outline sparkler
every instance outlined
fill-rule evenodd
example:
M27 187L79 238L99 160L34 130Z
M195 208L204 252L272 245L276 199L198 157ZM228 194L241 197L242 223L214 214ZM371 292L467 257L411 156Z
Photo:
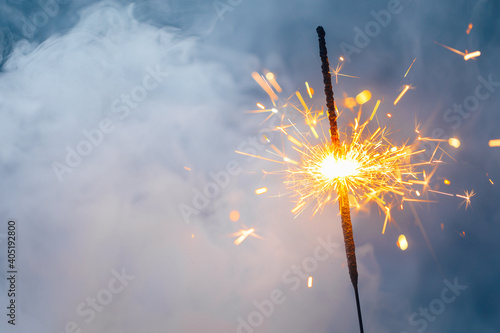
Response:
M461 145L457 138L441 139L420 136L419 124L414 125L418 138L411 144L394 145L389 139L390 131L385 127L380 126L376 114L383 101L378 99L367 121L361 122L361 109L372 97L370 91L364 90L354 98L344 94L343 105L352 111L359 104L359 115L340 133L337 122L338 114L333 96L332 76L338 74L339 66L331 73L327 54L324 29L319 26L317 30L320 44L320 51L330 132L327 137L322 125L324 110L313 110L303 98L312 98L314 91L306 81L307 94L301 94L298 90L284 101L279 99L277 94L281 88L277 83L275 75L268 72L265 76L255 72L251 74L254 79L270 97L273 107L267 108L263 104L257 103L258 110L248 111L252 113L269 113L264 122L273 117L281 117L281 123L271 129L283 134L283 139L290 142L294 151L300 154L299 160L288 154L277 147L270 143L266 152L274 156L270 158L239 151L237 153L288 166L279 172L286 175L285 183L298 200L291 212L298 215L311 204L315 205L313 216L328 204L338 201L342 224L349 274L355 293L359 325L362 333L363 328L358 289L358 276L350 209L351 205L361 210L370 202L376 203L385 217L382 233L386 230L387 224L392 221L391 209L396 207L402 210L407 203L431 251L435 256L422 224L412 203L434 202L427 199L429 193L461 198L467 209L474 192L455 194L438 191L436 186L430 187L431 180L445 153L451 158L441 146L446 142L452 147L457 148ZM285 113L287 106L300 112L309 130L305 133L299 130L296 125ZM437 144L429 159L422 156L425 150L417 147L424 141L436 141ZM234 244L240 244L247 236L258 237L253 229L243 229L231 236L238 237ZM399 248L404 251L409 244L403 234L398 241ZM412 89L411 85L405 85L403 91L394 103L396 105L408 90ZM267 187L255 190L256 196L267 192ZM377 127L374 131L370 125L373 119L377 119ZM311 140L320 139L322 143L314 144L308 140L312 136ZM340 140L340 135L345 136L345 140ZM444 185L450 185L449 181L445 180ZM291 102L292 98L296 98L298 102ZM271 143L266 136L262 138ZM440 149L442 156L437 156ZM265 174L273 173L262 170ZM430 167L430 172L424 167Z
M357 265L355 253L355 247L350 212L349 199L348 195L347 184L339 184L338 189L338 198L341 215L342 226L349 271L350 279L354 289L355 294L360 331L363 332L363 327L358 288L358 278ZM342 147L339 138L337 122L337 117L334 99L334 95L332 86L331 77L329 73L329 65L325 37L325 31L320 25L317 30L320 54L322 65L323 79L325 88L324 89L328 111L328 117L330 125L330 132L334 153L341 154ZM343 165L343 171L352 171L353 163L345 158ZM330 155L332 158L336 155ZM323 168L327 167L325 164Z

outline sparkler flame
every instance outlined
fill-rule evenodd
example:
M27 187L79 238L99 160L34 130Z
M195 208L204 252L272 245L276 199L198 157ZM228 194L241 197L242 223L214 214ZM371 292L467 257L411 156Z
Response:
M272 101L282 105L268 110L263 106L263 112L269 112L268 120L272 117L280 117L281 123L273 129L282 133L285 140L292 143L292 152L283 151L271 144L269 152L275 156L272 158L236 151L237 153L285 165L285 169L278 172L284 175L286 184L295 199L295 207L291 210L296 216L312 205L313 215L319 212L327 205L337 202L340 187L345 186L349 196L349 204L359 210L371 203L375 203L385 218L382 231L384 233L388 222L392 221L391 209L396 206L403 210L405 202L436 202L427 198L430 193L463 198L465 207L469 207L470 197L433 190L429 186L437 166L444 161L436 155L439 150L448 155L439 144L446 143L455 148L460 147L460 142L457 138L439 139L421 137L416 123L417 138L410 144L406 143L398 145L392 143L390 129L379 125L376 113L382 104L380 99L376 100L373 111L369 111L369 117L364 123L360 123L362 115L361 110L341 135L344 139L339 150L330 143L330 133L325 128L327 119L322 109L315 110L307 104L301 94L297 92L284 101ZM425 150L419 148L422 141L435 141L439 143L429 159L424 156ZM291 121L286 115L285 107L290 107L301 114L303 123ZM363 102L371 100L371 92L365 90L357 96L364 96ZM307 91L312 90L309 84L306 84ZM300 130L305 124L307 131ZM344 113L340 112L339 117L345 117ZM432 169L426 172L426 168Z
M275 80L275 76L263 75L252 72L252 76L269 95L274 107L268 110L259 102L260 111L250 111L254 113L269 112L264 122L273 117L279 117L281 121L273 130L283 132L283 138L292 143L293 154L286 153L284 143L282 151L271 143L269 152L275 156L272 158L236 151L237 153L285 165L286 169L280 171L286 178L285 183L295 198L295 207L291 210L296 216L312 205L314 215L322 210L326 205L339 201L339 193L344 187L349 199L347 204L361 210L369 203L375 203L385 217L382 233L384 233L388 222L392 222L391 209L398 206L403 211L405 202L437 202L428 199L429 193L462 198L466 208L470 205L471 194L467 191L464 195L447 193L430 188L431 180L444 153L453 159L439 144L446 143L455 148L461 147L458 138L438 139L420 136L419 124L415 124L415 132L419 136L410 144L405 143L397 145L392 142L390 130L380 125L376 115L382 103L381 99L377 99L368 119L361 124L362 106L372 99L370 90L364 90L354 97L349 97L344 93L343 105L352 111L359 104L359 111L357 117L350 121L344 132L340 134L343 138L339 147L331 144L331 129L325 131L323 122L329 122L323 109L315 110L307 104L299 90L283 101L269 92L273 84L265 81L270 78ZM430 158L424 157L425 149L418 148L422 141L434 141L439 142ZM298 122L293 122L286 114L287 107L297 111L302 115L303 125ZM405 85L393 104L397 104L407 91L414 88L410 85ZM305 86L309 99L313 97L313 88L306 82ZM333 74L342 69L342 59ZM491 140L489 146L496 146L497 140ZM336 116L343 117L344 113L340 112ZM306 131L299 130L305 125ZM387 112L387 117L393 116ZM426 172L426 167L432 170ZM436 155L441 151L441 156Z
M352 177L358 174L360 166L356 160L343 158L336 158L334 154L330 154L325 157L319 166L319 171L322 176L331 181L340 178ZM311 172L318 172L315 167Z
M413 152L411 147L405 145L399 146L392 145L387 138L387 129L378 127L373 134L369 134L367 127L369 121L359 126L352 124L352 133L349 140L345 140L340 149L335 149L324 137L322 143L315 145L311 145L304 136L297 132L297 139L301 141L303 149L293 148L301 154L301 159L297 165L292 165L285 171L288 178L286 182L296 194L298 198L294 212L299 213L311 203L315 203L315 213L328 203L337 201L340 186L345 186L354 201L358 206L375 200L387 214L385 201L380 197L387 193L403 196L411 194L407 188L413 184L410 180L418 179L418 173L414 171L415 165L410 162L410 156L423 153L423 150ZM425 185L425 181L420 181Z

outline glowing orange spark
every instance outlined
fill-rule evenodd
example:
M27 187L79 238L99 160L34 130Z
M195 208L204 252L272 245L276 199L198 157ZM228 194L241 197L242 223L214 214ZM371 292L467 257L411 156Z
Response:
M282 159L286 162L291 163L297 165L300 163L298 162L293 160L287 157L285 157Z
M314 94L314 90L309 86L308 82L305 82L306 88L310 98L312 98L313 94Z
M375 115L381 103L381 101L379 100L377 100L376 104L372 113L369 119L371 121Z
M186 166L184 166L184 169L188 170L186 171L191 171L191 168L190 168Z
M435 43L453 52L462 56L463 56L467 55L465 53L450 47L440 43L436 41L435 42Z
M461 141L455 138L450 138L448 141L449 145L455 148L459 148L461 143L459 142Z
M302 202L301 202L294 207L294 208L290 211L294 214L300 211L306 204L306 202L304 201Z
M311 288L313 284L313 277L311 276L309 276L307 285L309 289L310 288Z
M303 147L303 144L298 140L294 137L290 135L289 136L288 134L287 139L294 144L299 147Z
M235 245L239 245L251 234L256 230L253 228L251 228L247 230L241 230L241 234L234 242Z
M272 89L268 83L263 79L261 75L256 72L252 72L252 77L261 87L270 97L274 106L275 101L278 100L278 96L276 94Z
M461 207L464 203L465 205L465 209L467 209L471 204L471 203L470 199L476 194L473 189L471 192L470 190L470 192L466 190L465 192L464 190L464 195L460 195L456 194L456 196L461 198L465 200L458 206Z
M306 104L299 91L296 91L296 95L299 100L304 108L304 110L306 114L308 113L310 109L309 108Z
M467 62L467 60L475 58L480 56L481 54L481 52L480 51L476 51L471 53L466 53L466 55L464 55L464 60L466 60Z
M266 75L266 78L271 84L278 93L281 93L282 91L282 89L276 80L275 76L272 72L268 72Z
M234 242L235 245L240 245L248 236L252 236L261 239L263 238L256 234L255 233L255 229L253 228L251 228L247 230L242 229L237 232L230 235L230 236L237 237L238 237Z
M386 206L383 208L385 208L385 212L386 216L384 222L382 232L382 234L385 234L385 230L386 230L387 223L390 219L390 208Z
M265 187L263 187L255 190L255 194L258 195L266 193L269 190Z
M397 244L399 248L403 251L405 251L408 247L408 243L406 238L405 235L401 234L398 238Z
M500 139L496 139L494 140L490 140L489 143L489 147L500 147Z
M243 152L239 151L235 151L236 153L247 156L252 157L258 158L260 159L269 161L279 163L285 163L283 162L271 159L256 155Z
M473 28L473 24L471 23L470 22L466 31L467 35L470 34L471 29Z
M460 140L456 138L442 139L438 139L427 137L419 137L418 139L422 141L427 141L442 142L446 142L451 146L455 148L459 148L461 144Z
M372 95L370 91L366 90L364 90L356 96L356 102L361 105L364 104L370 100Z
M437 42L435 40L435 43L451 51L464 57L464 60L467 61L467 60L475 58L481 55L481 52L479 51L475 51L471 53L469 53L466 51L465 53L458 50L445 45Z
M405 78L411 69L416 60L416 58L415 58L408 69L404 76Z
M394 102L394 106L395 104L396 106L399 101L406 93L410 88L410 85L405 85L403 90L400 94L396 99Z
M333 68L331 73L330 71L331 74L335 75L337 85L338 83L338 78L339 74L341 76L355 78L359 78L359 77L343 74L340 73L340 72L344 65L344 58L342 57L340 57L336 67L334 70Z
M451 196L453 197L455 195L448 193L435 190L433 190L429 189L428 191L433 193L437 193L442 195Z
M298 111L305 115L305 120L307 125L309 125L311 131L316 138L318 138L319 137L314 127L315 124L317 120L316 117L312 117L311 114L311 109L308 107L299 91L295 91L297 92L295 94L298 99L303 107L303 111L294 106Z

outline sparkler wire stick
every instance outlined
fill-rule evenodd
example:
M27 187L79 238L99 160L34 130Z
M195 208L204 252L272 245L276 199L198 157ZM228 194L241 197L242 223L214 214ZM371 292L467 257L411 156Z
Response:
M357 265L355 253L355 245L353 235L347 186L344 184L339 184L338 191L338 196L346 253L350 278L354 289L355 294L360 332L364 332L363 328L358 289L358 278ZM329 65L325 37L325 32L322 26L318 26L317 31L319 43L320 56L322 64L323 81L324 81L326 100L328 111L328 115L330 126L330 133L333 146L338 150L342 149L338 132L336 108L335 107L331 77L329 71Z

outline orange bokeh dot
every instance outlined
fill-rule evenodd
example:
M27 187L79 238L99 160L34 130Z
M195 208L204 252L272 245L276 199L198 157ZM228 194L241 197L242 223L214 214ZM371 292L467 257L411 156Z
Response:
M366 90L364 90L356 96L356 102L361 105L364 104L370 100L372 96L370 91Z
M239 220L240 216L240 215L239 211L235 210L234 210L230 212L229 217L231 221L235 222Z
M344 103L343 103L345 107L350 109L354 108L357 104L356 99L352 97L348 97L343 100Z

